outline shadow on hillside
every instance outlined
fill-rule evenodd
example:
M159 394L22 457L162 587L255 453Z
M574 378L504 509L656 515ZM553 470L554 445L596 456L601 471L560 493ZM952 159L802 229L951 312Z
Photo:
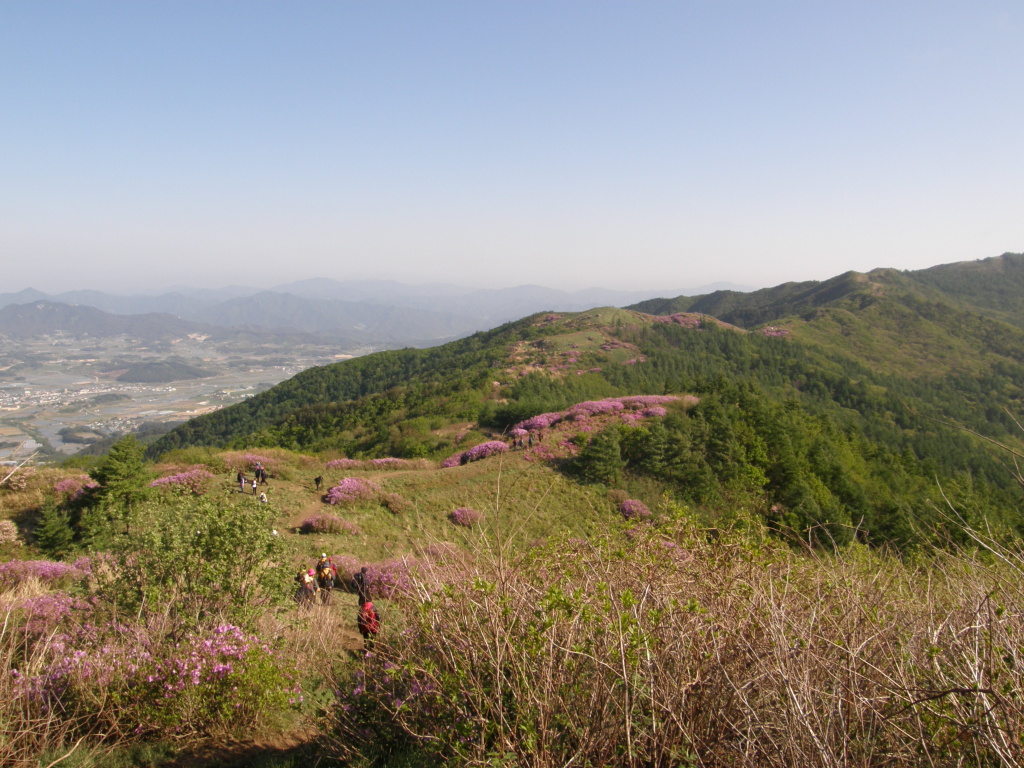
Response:
M316 744L311 741L302 742L295 739L284 738L278 743L213 743L202 745L184 752L168 763L161 764L161 768L301 768L314 768L328 765L327 761L317 753Z

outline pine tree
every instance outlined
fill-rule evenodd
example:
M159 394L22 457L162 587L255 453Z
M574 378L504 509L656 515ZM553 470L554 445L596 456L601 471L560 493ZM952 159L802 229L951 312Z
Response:
M621 454L618 429L608 428L593 438L573 462L573 470L583 482L615 485L621 478L625 463Z
M49 556L59 559L69 554L72 548L74 537L74 533L69 512L59 507L51 501L43 507L39 523L35 531L35 535L39 548Z
M113 445L108 454L93 473L93 478L102 485L98 495L106 507L112 506L129 509L146 496L146 482L148 478L144 458L144 448L133 435L128 435Z

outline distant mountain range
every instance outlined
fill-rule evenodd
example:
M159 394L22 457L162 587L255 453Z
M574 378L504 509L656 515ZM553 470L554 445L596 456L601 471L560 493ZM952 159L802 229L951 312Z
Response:
M426 346L464 336L541 310L576 311L599 305L622 305L652 298L658 291L620 291L596 288L573 292L528 285L494 290L472 290L449 284L414 286L394 281L338 281L323 279L294 282L266 292L234 285L223 289L181 288L155 296L140 295L122 296L89 289L49 295L33 289L0 295L0 335L26 337L57 332L98 337L128 333L143 338L171 338L192 333L229 336L242 332L310 334L335 344L385 347Z

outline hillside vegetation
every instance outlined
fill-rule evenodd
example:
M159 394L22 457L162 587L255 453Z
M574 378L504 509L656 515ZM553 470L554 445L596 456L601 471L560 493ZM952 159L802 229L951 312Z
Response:
M923 539L941 540L956 536L930 510L938 486L958 501L970 498L971 520L987 519L1008 535L1020 534L1022 521L1008 501L1014 483L986 444L965 429L998 441L1020 444L1012 413L1018 413L1024 379L1024 330L980 313L931 287L911 291L910 278L885 270L865 275L847 274L821 285L784 286L755 294L718 295L725 320L772 319L748 330L704 314L685 312L662 315L608 308L579 313L545 313L433 349L388 352L310 370L239 405L188 422L153 445L151 455L182 446L277 446L358 457L443 458L456 450L456 436L472 432L480 442L531 417L595 399L644 394L690 396L700 404L688 412L672 411L651 426L616 424L581 432L563 425L560 435L586 454L580 459L559 461L560 470L577 477L598 450L606 451L607 472L589 472L590 481L610 486L647 482L681 503L694 505L710 523L736 503L757 509L766 523L805 538L814 529L843 543L858 534L868 541L906 546ZM798 307L808 309L801 315L777 315Z
M658 307L541 313L437 348L390 351L306 371L244 402L184 423L146 448L129 436L99 459L81 457L63 467L20 467L0 484L0 603L7 617L0 638L0 763L26 766L251 765L233 744L264 751L268 768L310 764L353 766L880 766L1024 764L1024 593L1020 406L1024 376L1024 331L1010 298L982 300L991 264L961 266L968 287L948 277L882 270L760 292L674 300ZM368 644L356 632L353 573L363 567L383 628ZM324 553L341 569L339 583L306 605L295 578ZM1011 272L1023 262L1008 254L997 267ZM255 470L267 470L267 482L251 486Z

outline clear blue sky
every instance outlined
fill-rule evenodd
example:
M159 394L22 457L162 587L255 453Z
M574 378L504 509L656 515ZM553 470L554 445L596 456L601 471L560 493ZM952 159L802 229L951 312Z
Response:
M760 287L887 265L908 270L1024 249L1024 2L850 2L618 2L550 0L543 2L40 2L0 0L0 290L94 288L128 290L185 284L266 286L313 277L444 281L484 287L536 283L557 287L690 287L720 280Z

